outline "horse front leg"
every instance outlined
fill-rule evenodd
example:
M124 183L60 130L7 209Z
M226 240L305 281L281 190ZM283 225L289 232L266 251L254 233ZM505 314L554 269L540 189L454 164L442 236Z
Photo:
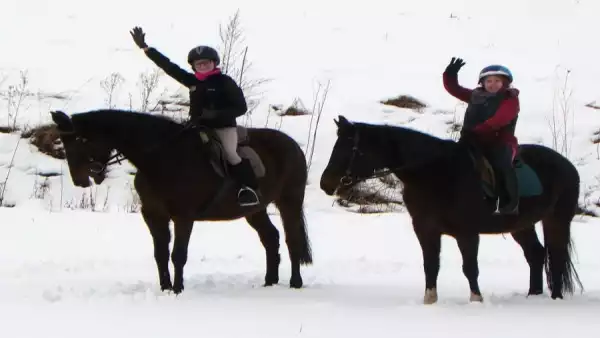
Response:
M142 207L141 212L153 239L154 255L158 271L159 281L162 291L173 289L169 269L169 253L170 233L169 226L170 220L169 216L156 212L156 209L148 207Z
M478 283L479 270L478 267L478 251L480 238L478 234L467 234L465 235L460 235L456 236L457 243L463 259L463 272L468 281L470 289L470 302L482 302L483 300Z
M172 255L172 260L174 267L174 278L173 291L177 294L181 293L184 289L184 280L183 275L184 271L184 267L187 261L188 255L188 247L194 221L191 219L185 219L177 218L174 223L174 227L175 237Z
M545 251L544 247L539 240L534 225L530 228L524 229L511 234L514 239L522 249L526 259L530 268L530 279L528 296L543 294L543 277L544 267Z
M280 237L277 228L272 223L265 209L246 217L246 219L250 226L255 229L265 250L266 258L266 270L264 286L271 286L279 282L279 264L280 266L279 243Z
M425 275L425 292L423 300L424 304L432 304L436 303L438 299L437 290L437 281L440 265L441 237L441 233L437 231L433 231L427 228L422 228L426 225L423 225L418 222L413 222L414 229L422 249L424 273Z

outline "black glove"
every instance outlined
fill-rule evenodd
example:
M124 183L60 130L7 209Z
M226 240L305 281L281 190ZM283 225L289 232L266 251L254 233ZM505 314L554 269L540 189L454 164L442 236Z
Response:
M453 57L448 65L445 70L446 73L452 75L457 75L459 70L465 65L465 63L462 58L457 58Z
M145 34L141 28L139 27L134 27L132 31L130 31L131 36L132 36L134 41L139 48L145 48L149 46L145 43Z

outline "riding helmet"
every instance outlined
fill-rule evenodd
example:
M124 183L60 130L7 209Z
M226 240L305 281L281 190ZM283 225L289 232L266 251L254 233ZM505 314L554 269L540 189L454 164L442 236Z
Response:
M505 76L508 80L509 84L513 82L513 77L512 73L507 67L500 65L491 65L482 69L480 73L479 74L479 83L481 83L486 76L494 75L498 75Z
M205 46L201 45L193 48L189 51L188 56L188 63L193 66L193 62L202 59L206 59L214 61L217 67L220 63L220 58L217 51L213 47Z

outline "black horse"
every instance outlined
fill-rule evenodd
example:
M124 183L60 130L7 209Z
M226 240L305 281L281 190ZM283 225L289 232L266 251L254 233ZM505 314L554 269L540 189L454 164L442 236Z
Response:
M463 272L469 283L472 301L483 301L478 283L478 260L479 234L494 234L510 232L514 239L522 248L530 269L529 295L542 294L544 265L552 299L563 298L563 292L573 293L575 281L584 290L571 260L572 247L570 229L578 204L580 178L578 172L569 160L549 148L539 145L521 145L517 170L520 184L520 215L500 215L493 213L496 208L493 181L489 166L477 166L486 162L473 148L471 142L445 140L403 127L354 123L339 115L337 139L328 164L321 177L321 189L330 196L340 188L374 176L374 171L389 169L404 183L403 196L406 207L412 219L413 227L422 249L425 278L424 304L437 302L436 286L440 262L441 235L445 234L456 238L463 260ZM546 247L539 242L534 225L541 219Z
M266 210L267 205L273 202L280 211L288 247L292 271L290 287L301 288L303 284L299 265L312 263L312 255L304 217L303 207L307 177L307 165L303 151L291 137L277 130L248 128L245 140L240 149L254 154L255 165L263 165L265 174L260 176L259 183L263 196L261 204L253 207L239 207L236 197L237 190L227 174L227 168L219 160L219 148L208 130L189 128L168 118L142 113L117 110L98 110L76 114L71 117L60 111L52 112L52 117L57 126L65 151L72 179L76 186L87 187L91 184L90 177L99 185L104 180L106 166L123 157L128 159L137 169L134 184L141 201L141 212L152 236L161 290L173 290L176 294L184 290L183 269L187 261L188 245L194 221L205 220L231 220L245 217L247 221L257 232L266 253L265 286L278 283L280 258L279 251L279 232L270 220ZM175 269L174 282L172 283L169 270L169 251L170 237L169 222L174 221L174 246L171 258Z

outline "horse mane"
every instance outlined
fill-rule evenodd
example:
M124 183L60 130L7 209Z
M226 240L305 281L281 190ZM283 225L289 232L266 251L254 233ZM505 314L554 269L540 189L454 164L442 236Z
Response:
M146 113L128 110L112 109L101 109L73 114L71 118L76 127L80 127L93 130L108 125L118 124L122 126L128 126L135 127L136 130L145 131L155 131L157 127L160 130L166 130L177 131L183 127L181 124L170 117L162 115L154 115Z
M403 126L399 126L383 124L371 124L362 122L353 124L361 130L361 136L364 135L368 138L379 143L380 145L398 147L407 149L410 147L404 147L403 144L410 144L411 152L429 152L433 150L449 150L449 148L455 147L459 144L451 139L443 139L439 137L414 129Z
M390 163L397 159L402 159L406 162L396 165L391 165L388 169L410 175L417 175L426 174L426 172L442 170L447 172L449 161L454 164L458 163L459 167L468 154L465 144L449 139L445 139L414 129L403 126L386 125L382 124L357 123L353 124L360 130L361 137L367 138L369 142L374 144L381 152L385 156L389 156Z
M143 138L150 136L155 140L174 134L183 130L184 126L170 117L128 110L112 109L101 109L72 114L71 119L76 129L86 135L91 136L98 134L109 135L120 139Z

